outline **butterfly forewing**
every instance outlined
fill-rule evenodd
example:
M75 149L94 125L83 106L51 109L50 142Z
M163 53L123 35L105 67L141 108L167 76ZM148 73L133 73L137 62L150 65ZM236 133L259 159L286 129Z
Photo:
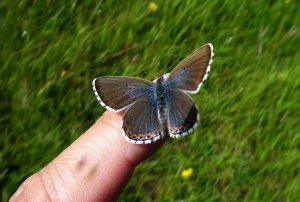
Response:
M191 97L184 92L180 91L174 91L174 90L169 92L168 98L169 124L169 133L171 137L175 138L187 135L191 133L197 126L199 121L199 114L193 101Z
M212 62L213 52L213 48L212 44L206 44L195 51L189 56L177 65L172 71L168 79L170 87L174 89L178 89L186 91L190 93L196 93L199 91L202 84L207 78L208 74L210 70L210 65Z
M112 77L109 76L105 77L99 77L94 79L93 84L93 88L98 100L103 107L112 111L120 111L127 107L131 104L138 99L149 96L149 95L153 94L153 83L147 80L129 77L116 76Z
M152 143L156 141L161 138L161 133L162 135L160 123L158 119L158 114L156 102L154 97L143 97L129 107L123 119L122 133L124 134L127 141L137 144L147 144Z

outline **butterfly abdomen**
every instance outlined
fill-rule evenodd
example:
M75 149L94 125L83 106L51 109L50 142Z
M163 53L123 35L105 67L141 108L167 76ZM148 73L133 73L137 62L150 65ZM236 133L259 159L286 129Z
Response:
M161 123L167 123L167 117L168 113L167 109L166 100L165 98L159 98L157 102L159 119L160 119Z

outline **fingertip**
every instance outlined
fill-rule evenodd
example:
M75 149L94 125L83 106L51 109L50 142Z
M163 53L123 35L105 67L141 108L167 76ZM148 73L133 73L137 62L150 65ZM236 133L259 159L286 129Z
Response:
M167 73L163 75L163 77L165 80L169 77L170 73ZM155 83L156 83L158 78L157 78L152 81Z
M114 113L109 111L105 111L103 115L98 119L95 125L90 129L96 129L95 134L96 133L100 136L105 136L105 141L110 142L111 148L113 144L118 153L121 153L124 158L124 160L128 161L131 165L136 166L140 163L146 159L160 147L164 143L165 139L157 141L151 144L135 144L127 141L124 137L121 132L122 128L122 120L125 113L124 111L118 113ZM108 133L104 131L111 131Z
M171 73L167 73L163 75L164 79L168 79L168 77L169 77Z
M134 167L135 167L145 160L150 156L164 144L165 140L166 139L160 140L159 140L151 144L135 144L128 142L124 139L122 146L122 151L124 158L125 159Z

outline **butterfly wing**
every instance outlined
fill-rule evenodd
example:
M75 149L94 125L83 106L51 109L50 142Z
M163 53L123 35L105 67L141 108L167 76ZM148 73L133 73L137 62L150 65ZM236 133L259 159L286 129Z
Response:
M129 77L115 76L117 77L111 76L107 76L103 77L98 77L93 80L93 89L96 96L100 104L105 108L111 111L116 112L120 111L126 108L133 103L139 98L147 97L153 94L153 83L149 81L142 79Z
M197 93L200 89L202 84L207 78L210 70L210 66L212 62L212 58L214 54L213 51L213 47L210 43L203 46L196 50L189 56L181 62L174 68L170 74L169 78L167 79L170 87L174 89L178 89L183 90L189 93Z
M199 113L191 97L184 92L180 90L175 91L173 90L174 91L169 91L168 96L169 109L168 107L169 115L169 135L174 138L185 136L191 133L197 126L200 118Z
M138 100L132 105L128 109L123 119L123 124L122 128L123 128L122 132L128 142L139 144L149 144L154 142L162 138L162 131L158 117L158 113L155 96L151 96L149 97L144 97Z

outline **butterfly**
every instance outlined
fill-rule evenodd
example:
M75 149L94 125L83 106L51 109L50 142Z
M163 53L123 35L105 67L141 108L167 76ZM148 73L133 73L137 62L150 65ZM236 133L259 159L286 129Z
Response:
M167 78L159 77L156 82L149 81L144 79L122 76L106 76L93 79L93 90L100 104L109 111L115 112L126 111L122 123L122 133L128 142L136 144L150 144L162 139L167 135L173 138L185 136L191 133L198 125L200 116L193 100L188 94L194 94L199 91L203 83L207 78L210 70L213 56L213 45L209 43L196 50L177 65L171 72Z

